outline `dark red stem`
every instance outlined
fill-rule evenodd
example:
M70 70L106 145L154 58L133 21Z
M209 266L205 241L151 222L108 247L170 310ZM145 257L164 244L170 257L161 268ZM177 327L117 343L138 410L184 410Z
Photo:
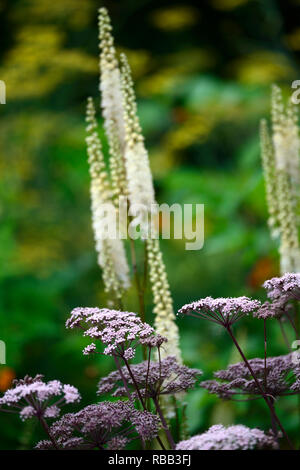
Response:
M226 329L234 343L242 358L249 370L256 384L256 385L270 410L271 416L277 423L282 432L286 439L291 449L294 450L294 448L284 428L276 414L273 405L269 400L269 399L258 380L249 362L245 356L238 343L229 325L228 327L227 325Z

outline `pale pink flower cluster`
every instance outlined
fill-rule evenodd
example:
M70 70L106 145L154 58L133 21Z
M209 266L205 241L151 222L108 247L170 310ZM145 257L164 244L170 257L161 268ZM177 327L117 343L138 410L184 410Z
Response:
M123 401L113 402L105 401L98 404L89 405L76 413L70 413L65 415L51 426L51 434L55 439L59 448L76 450L101 449L119 450L124 448L131 441L139 436L144 442L154 438L158 433L160 422L158 417L147 411L141 411L134 409L130 403ZM44 440L37 444L36 449L49 449L53 448L53 442Z
M271 279L264 282L263 286L267 291L269 298L273 300L279 299L284 300L295 299L300 300L300 273L287 273L280 277L275 277Z
M209 430L202 434L194 436L187 440L178 443L176 449L179 450L243 450L266 449L277 449L278 445L277 441L272 434L268 435L258 428L251 429L243 425L235 425L227 427L227 428L221 425L214 425Z
M92 339L98 339L106 346L103 352L106 355L116 355L128 360L134 357L135 353L135 348L139 343L143 344L146 340L154 335L154 329L149 325L141 321L135 313L129 312L123 312L115 310L94 308L84 308L79 307L74 309L66 323L66 328L79 328L84 330L84 335ZM88 355L97 351L94 341L83 350L83 354Z
M257 300L251 299L245 296L233 298L217 298L207 297L183 306L179 311L180 314L195 316L205 319L214 323L220 324L226 327L231 325L244 316L254 312L260 307L261 303Z
M59 416L60 412L60 406L71 403L79 402L81 398L77 388L71 385L63 384L59 380L54 380L44 383L42 375L37 375L33 378L27 376L23 379L18 381L14 381L14 387L6 391L0 399L0 411L12 411L19 414L23 421L34 416L49 418L55 418ZM51 403L54 397L58 397L57 401Z

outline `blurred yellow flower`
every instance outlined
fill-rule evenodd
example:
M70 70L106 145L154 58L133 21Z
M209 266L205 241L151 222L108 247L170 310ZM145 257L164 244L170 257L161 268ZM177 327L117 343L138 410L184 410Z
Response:
M159 94L168 92L172 88L180 83L185 79L187 75L200 70L204 70L211 67L214 63L215 59L212 54L204 49L191 49L189 50L169 55L165 61L165 65L158 67L156 71L152 74L148 75L139 82L138 89L139 94L144 95Z
M161 177L168 173L176 164L176 160L179 152L183 151L192 145L203 142L209 135L215 123L214 119L208 117L207 115L182 113L183 122L181 119L177 119L178 114L181 114L180 109L176 109L174 112L179 125L169 131L164 138L159 149L154 150L151 154L151 167L155 177Z
M12 262L13 263L18 266L19 270L23 272L35 272L36 276L38 277L46 275L63 262L65 257L63 244L62 240L55 239L57 233L50 227L48 232L44 229L43 233L22 234L23 239L16 248Z
M27 1L18 5L18 8L13 9L13 18L16 20L23 21L25 16L33 21L41 22L45 19L49 22L57 22L62 21L73 29L82 29L87 26L91 18L95 13L95 6L93 0L84 0L82 3L77 0L66 0L54 2L51 0L27 0Z
M296 50L300 50L300 28L298 28L286 36L286 42L291 49Z
M117 49L118 55L121 51L126 55L130 64L132 70L133 78L138 78L144 75L149 69L152 63L150 52L145 50L133 50L122 47L122 49Z
M159 70L155 73L151 75L146 77L138 86L138 90L139 94L144 95L165 93L182 80L182 78L177 68L173 67L166 67Z
M233 69L235 69L238 80L248 84L268 84L271 82L284 79L288 77L292 74L293 70L286 56L279 53L264 51L257 51L237 61L233 65Z
M155 26L162 30L168 31L172 31L184 29L189 27L193 25L197 22L199 15L198 10L190 6L178 5L173 7L161 8L154 11L151 16L152 21Z
M153 150L150 155L151 167L154 177L155 178L159 178L164 176L168 174L168 172L172 170L173 167L174 169L174 156L163 149L162 148L158 148L154 150Z
M52 66L61 68L64 72L71 71L79 71L85 73L96 73L98 70L98 61L95 57L90 56L83 51L74 49L72 50L63 50L54 57L53 56Z
M229 10L234 9L249 2L251 0L212 0L212 3L215 8L221 10Z
M65 38L63 33L53 26L38 26L33 25L23 27L19 32L16 39L16 44L10 51L6 57L0 70L1 79L6 83L7 89L7 95L9 99L36 98L40 97L50 92L70 74L70 70L76 72L81 71L85 73L92 73L97 71L97 60L84 52L74 49L72 50L63 48L63 43Z
M164 142L164 146L168 152L174 152L182 150L196 143L203 142L207 137L211 131L213 125L213 121L208 119L208 117L200 114L191 114L185 122L181 123L179 127L169 132L166 136Z

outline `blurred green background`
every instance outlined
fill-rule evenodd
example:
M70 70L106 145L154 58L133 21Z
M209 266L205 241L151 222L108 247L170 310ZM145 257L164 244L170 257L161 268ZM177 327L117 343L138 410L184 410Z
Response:
M135 79L140 117L150 155L158 202L205 203L205 245L201 251L186 251L181 240L162 241L176 311L184 303L207 295L222 296L250 295L265 298L260 285L264 280L278 273L277 243L270 239L266 223L267 213L259 152L258 129L259 118L269 115L270 83L277 82L289 90L292 80L299 79L300 43L300 1L248 0L175 1L131 0L101 2L94 0L1 0L0 5L2 39L0 49L0 77L7 85L7 104L0 106L1 121L0 134L0 218L0 338L7 344L7 364L0 366L0 391L5 391L14 376L42 373L49 379L57 378L80 388L86 403L95 401L95 388L98 378L111 370L110 358L84 358L80 351L87 343L79 334L65 330L64 323L71 309L77 306L103 306L105 301L100 271L97 265L90 220L89 179L85 145L84 115L87 96L92 95L98 100L98 51L97 8L106 5L112 18L117 48L128 55ZM211 378L213 371L239 360L226 334L209 324L190 318L178 321L181 334L181 343L186 364L204 369L204 378ZM263 403L223 403L203 390L197 389L189 394L189 420L191 433L203 431L213 423L241 423L266 429L270 427L268 414ZM6 415L0 415L0 447L4 450L30 447L39 436L39 430ZM248 319L239 323L236 328L237 334L249 357L263 356L263 323ZM299 418L295 410L295 399L289 398L278 402L279 416L283 418L287 431L297 437ZM277 324L269 327L269 351L275 354L287 353ZM151 304L149 300L147 316L151 323ZM128 300L133 304L133 291Z

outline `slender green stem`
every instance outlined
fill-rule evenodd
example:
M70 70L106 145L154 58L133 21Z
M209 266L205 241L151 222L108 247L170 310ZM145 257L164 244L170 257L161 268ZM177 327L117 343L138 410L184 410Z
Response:
M122 312L124 309L122 298L119 298L118 300L119 306L119 308Z
M143 286L143 292L144 296L147 288L148 266L148 258L147 245L145 240L144 245L144 269Z
M138 299L139 305L139 311L140 317L142 322L145 322L145 312L144 291L140 282L139 275L137 267L136 253L134 240L130 239L131 258L133 270L135 281ZM147 356L146 349L145 347L142 348L143 354L143 359L146 360Z
M131 256L132 264L135 280L140 310L140 316L142 321L145 322L145 312L143 294L140 282L137 266L136 253L134 240L130 239Z

